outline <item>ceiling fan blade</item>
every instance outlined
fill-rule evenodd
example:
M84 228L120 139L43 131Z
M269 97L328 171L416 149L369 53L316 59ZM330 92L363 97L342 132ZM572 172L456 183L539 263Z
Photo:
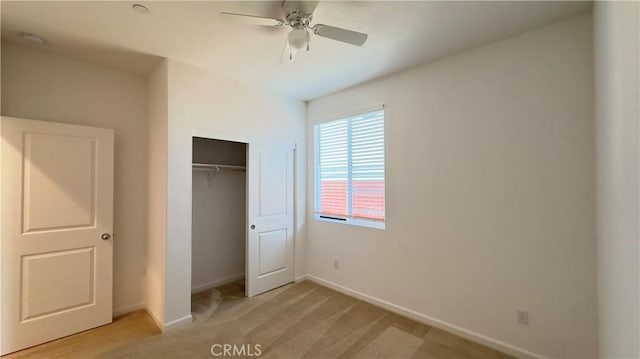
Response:
M362 46L366 41L368 37L367 34L354 31L326 25L322 24L317 24L312 27L315 34L319 36L347 43L358 46Z
M226 17L235 19L240 20L247 23L256 25L274 27L279 27L284 26L286 22L284 20L273 18L244 14L234 13L222 11L220 14Z
M307 14L312 14L314 13L319 1L300 1L299 4L299 8L302 13Z

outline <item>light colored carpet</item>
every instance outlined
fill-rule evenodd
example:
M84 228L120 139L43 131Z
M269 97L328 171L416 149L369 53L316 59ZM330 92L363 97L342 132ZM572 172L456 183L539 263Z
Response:
M308 281L291 284L252 298L243 298L244 289L241 283L236 283L194 295L192 302L194 323L182 329L144 339L106 354L103 358L212 358L211 346L215 344L231 344L244 345L248 348L259 344L262 358L509 358L509 356L489 348L406 318Z

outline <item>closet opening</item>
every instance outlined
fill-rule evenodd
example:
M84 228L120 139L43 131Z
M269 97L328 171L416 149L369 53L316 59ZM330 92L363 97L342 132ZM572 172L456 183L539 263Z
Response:
M192 313L195 321L211 315L222 291L235 296L245 296L246 254L247 176L247 143L197 137L193 137L192 158L192 244L191 273Z

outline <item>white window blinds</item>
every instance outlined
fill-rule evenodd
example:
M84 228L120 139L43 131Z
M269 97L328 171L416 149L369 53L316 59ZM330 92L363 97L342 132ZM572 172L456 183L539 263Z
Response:
M384 154L384 110L380 109L375 111L335 121L315 125L315 210L318 214L330 217L347 218L360 218L381 221L385 220L385 177Z

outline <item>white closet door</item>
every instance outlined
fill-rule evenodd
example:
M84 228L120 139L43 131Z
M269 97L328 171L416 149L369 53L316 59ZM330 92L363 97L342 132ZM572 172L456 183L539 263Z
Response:
M246 276L247 296L250 297L294 281L294 187L293 183L294 177L293 170L294 166L293 149L289 147L276 147L248 144L248 192L247 196L248 214L247 277Z
M0 122L1 144L1 201L0 260L1 264L0 289L0 354L5 354L112 322L112 264L113 180L113 130L3 117Z

